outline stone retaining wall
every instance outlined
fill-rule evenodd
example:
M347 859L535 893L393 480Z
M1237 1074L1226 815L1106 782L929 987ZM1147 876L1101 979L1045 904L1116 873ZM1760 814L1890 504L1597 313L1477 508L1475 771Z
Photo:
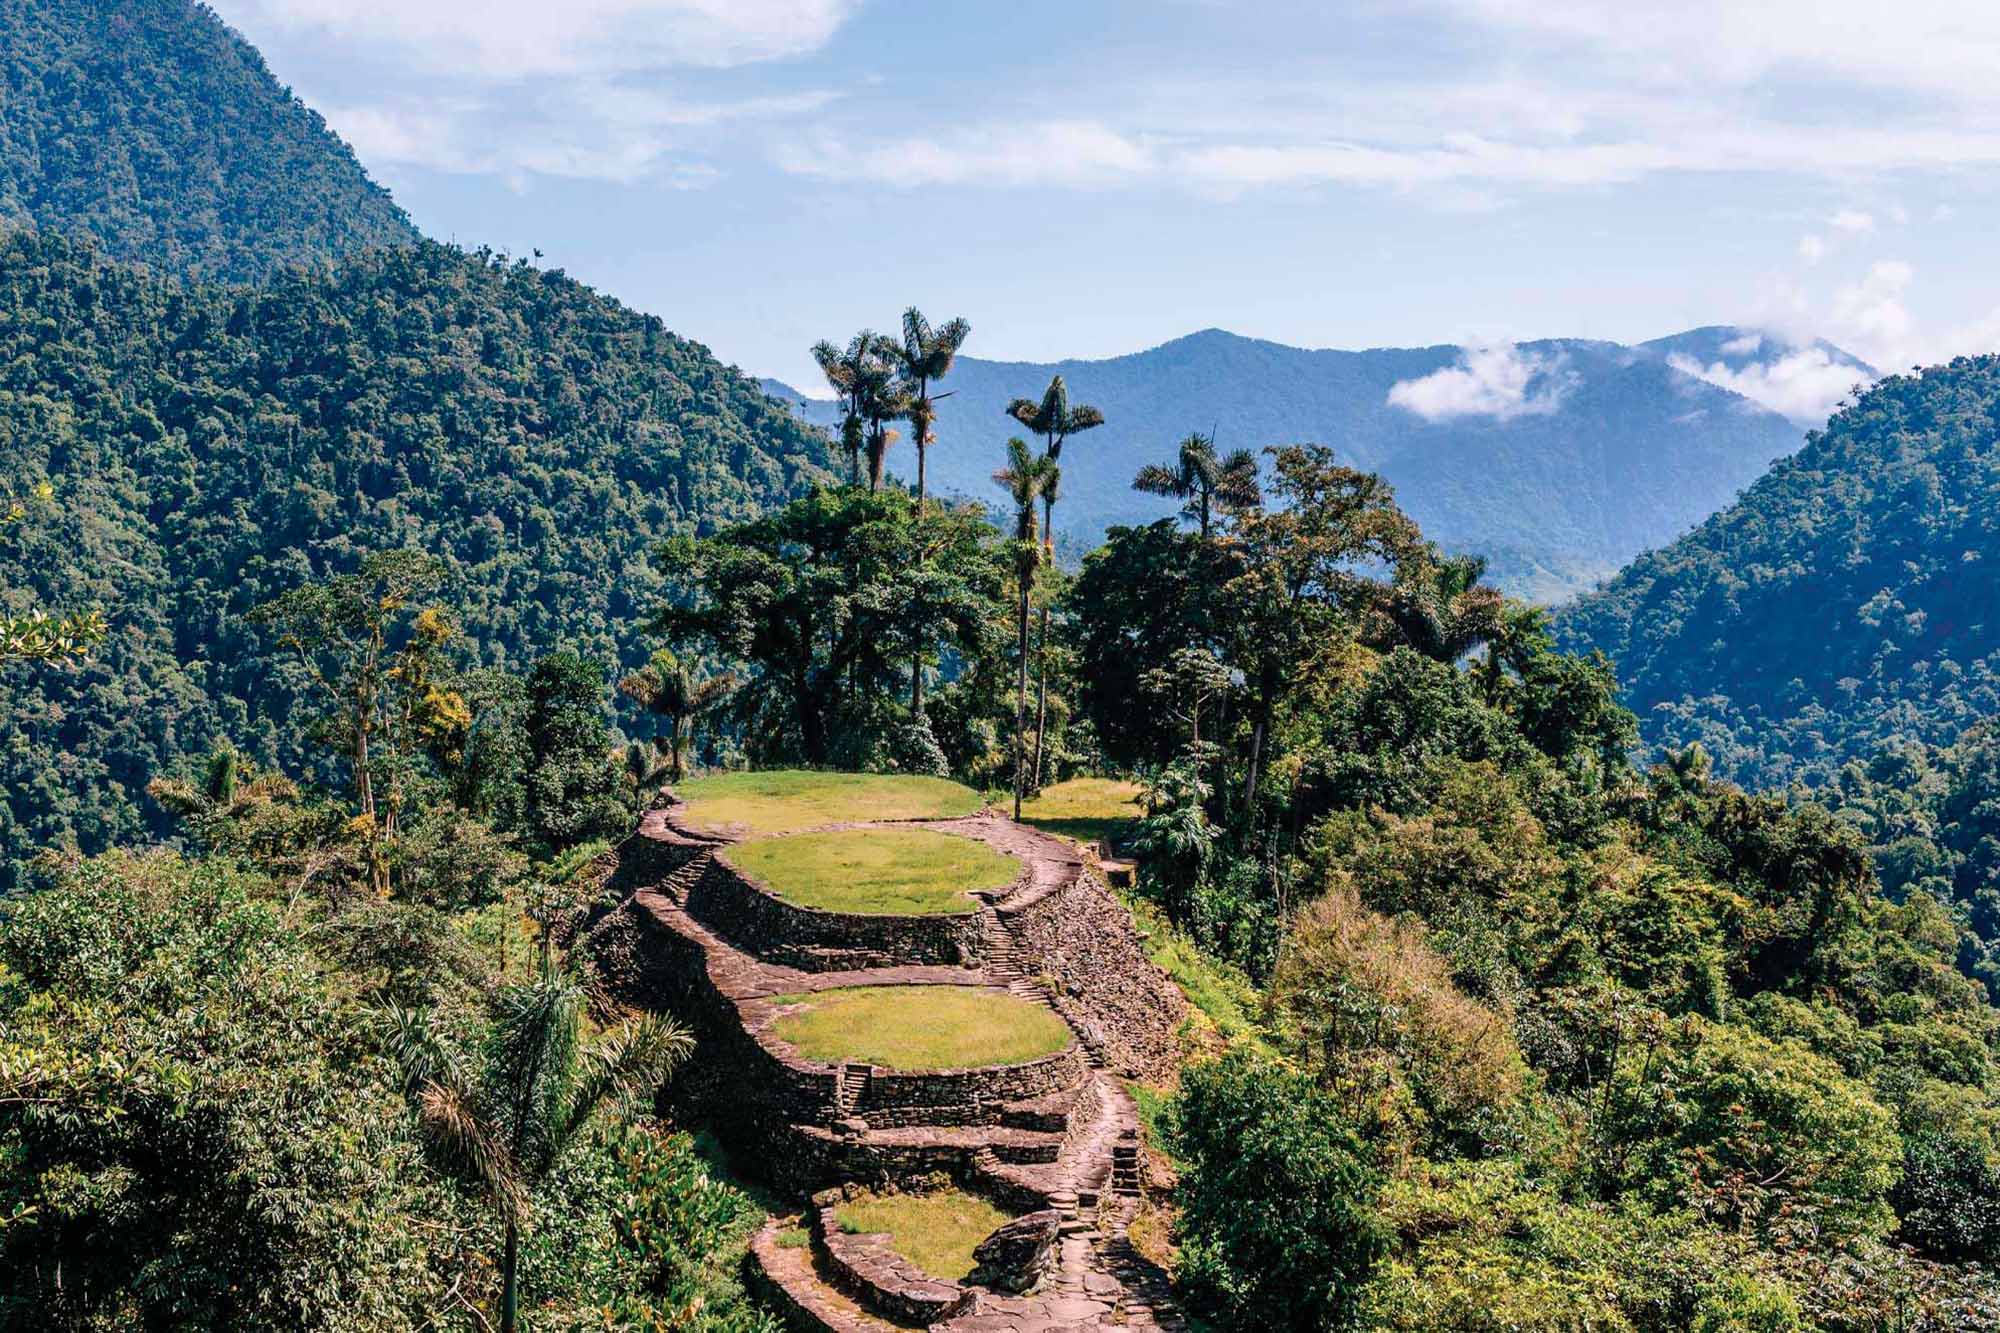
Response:
M1098 878L1079 865L1077 873L1057 888L1015 908L1002 904L998 909L1018 941L1020 965L1029 972L1047 975L1054 983L1059 1008L1101 1040L1108 1060L1129 1076L1152 1077L1173 1068L1178 1056L1177 1032L1186 1012L1186 999L1165 972L1147 959L1130 915Z
M770 961L807 971L832 971L905 965L978 966L983 940L977 908L969 901L965 913L913 916L840 913L788 904L728 860L726 852L720 853L689 894L688 910L699 919L746 951Z
M636 984L648 1003L670 1009L694 1030L704 1055L697 1072L676 1082L672 1100L706 1112L724 1134L760 1163L774 1183L809 1189L846 1176L964 1171L969 1153L950 1146L876 1152L808 1143L790 1129L797 1124L829 1124L842 1117L838 1107L841 1068L779 1054L754 1033L760 1024L714 986L702 948L657 917L642 893L622 909L636 917L632 953ZM1053 1055L1019 1064L924 1072L871 1069L852 1111L872 1129L912 1128L932 1125L994 1123L1008 1103L1037 1100L1078 1084L1088 1073L1087 1058L1075 1043ZM752 1010L766 1007L767 1001L749 1001Z
M949 1105L970 1106L1032 1100L1077 1084L1089 1070L1082 1050L1073 1043L1058 1053L1026 1063L937 1072L874 1071L856 1105L859 1111L883 1113Z
M836 1283L868 1307L896 1321L926 1327L963 1312L970 1303L971 1296L959 1283L925 1274L891 1248L891 1237L885 1234L847 1234L840 1229L836 1216L839 1202L822 1203L814 1213L813 1235Z

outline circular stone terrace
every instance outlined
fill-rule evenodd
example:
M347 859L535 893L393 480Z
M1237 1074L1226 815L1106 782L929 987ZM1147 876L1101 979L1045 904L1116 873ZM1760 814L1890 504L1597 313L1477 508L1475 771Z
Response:
M974 894L1004 891L1016 881L1023 867L1018 859L965 836L919 828L849 828L754 838L730 847L721 858L774 897L792 906L831 913L878 916L924 916L975 913L980 905Z
M1026 1064L1067 1050L1074 1040L1069 1026L1049 1007L1006 992L971 986L894 985L850 987L775 998L776 1016L765 1031L806 1060L828 1065L858 1062L898 1072L935 1072Z
M845 824L958 819L978 813L982 803L978 794L956 782L923 776L848 774L795 770L723 774L686 782L674 791L681 803L675 821L685 830L702 836L738 840L760 835L793 833Z
M800 1326L849 1333L903 1326L1027 1331L1176 1323L1161 1280L1124 1237L1141 1189L1136 1106L1104 1059L1104 1029L1076 1006L1100 977L1132 976L1144 967L1128 920L1073 845L984 809L976 792L941 779L793 771L718 775L682 784L642 825L633 869L649 866L648 842L670 870L646 872L626 905L645 920L662 988L709 1017L721 1103L737 1126L756 1133L774 1180L802 1189L844 1180L796 1222L774 1217L753 1245L761 1280ZM1094 973L1048 984L1058 922L1106 922L1108 945Z

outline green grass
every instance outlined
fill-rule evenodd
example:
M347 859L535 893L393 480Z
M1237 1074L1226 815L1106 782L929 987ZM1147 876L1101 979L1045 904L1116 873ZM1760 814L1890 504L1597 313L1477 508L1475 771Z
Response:
M890 915L927 915L969 912L977 907L968 894L975 889L1003 889L1013 882L1021 867L1016 859L971 839L925 830L900 829L861 829L757 839L728 849L724 858L791 904L836 912Z
M893 1249L917 1268L934 1277L958 1281L970 1275L975 1267L974 1249L994 1231L1012 1219L1010 1215L979 1196L955 1190L942 1190L930 1193L865 1195L843 1204L834 1214L841 1230L854 1234L888 1233Z
M778 1003L792 1008L773 1023L771 1034L795 1047L803 1058L829 1064L853 1061L901 1071L928 1071L1023 1063L1059 1052L1071 1043L1072 1035L1066 1024L1046 1006L1017 996L979 988L931 985L858 987L780 997Z
M1258 1012L1261 1007L1257 988L1241 971L1204 953L1191 939L1173 927L1155 903L1129 895L1121 895L1144 936L1143 948L1148 958L1168 973L1198 1012L1204 1016L1224 1040L1232 1044L1245 1043L1269 1054L1273 1051Z
M1126 1088L1133 1098L1139 1115L1142 1134L1147 1144L1163 1155L1178 1170L1183 1165L1167 1149L1167 1121L1174 1094L1169 1090L1141 1083L1127 1083Z
M681 783L674 791L689 804L683 820L692 828L703 831L742 834L770 834L790 832L845 821L952 818L972 814L981 807L981 797L970 789L944 779L916 776L846 774L814 771L783 770L766 772L722 774Z
M1085 843L1099 841L1144 814L1137 802L1140 788L1136 782L1096 778L1077 778L1045 787L1039 795L1023 804L1022 821L1057 835Z

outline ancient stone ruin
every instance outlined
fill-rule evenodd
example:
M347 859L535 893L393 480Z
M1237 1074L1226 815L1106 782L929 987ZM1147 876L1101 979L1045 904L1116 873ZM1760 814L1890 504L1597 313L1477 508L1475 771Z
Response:
M675 1115L704 1122L773 1186L800 1201L797 1218L774 1218L753 1241L752 1258L761 1286L799 1329L844 1332L926 1327L973 1333L1179 1324L1162 1275L1126 1239L1145 1186L1136 1107L1122 1080L1159 1074L1171 1064L1185 1002L1169 979L1145 958L1130 918L1073 845L987 812L961 819L827 828L924 828L980 841L1020 862L1012 885L966 897L966 911L924 916L855 915L793 905L731 864L732 837L698 830L672 802L652 812L620 852L584 947L622 1000L670 1011L697 1030L699 1055L671 1092ZM1027 1060L953 1069L890 1068L854 1060L810 1060L773 1029L821 995L858 988L908 987L908 1004L924 1007L942 986L1051 1009L1069 1029L1063 1049ZM893 1249L890 1236L845 1234L834 1219L841 1199L861 1188L892 1192L945 1178L1013 1216L978 1248L973 1273L958 1280L924 1273Z

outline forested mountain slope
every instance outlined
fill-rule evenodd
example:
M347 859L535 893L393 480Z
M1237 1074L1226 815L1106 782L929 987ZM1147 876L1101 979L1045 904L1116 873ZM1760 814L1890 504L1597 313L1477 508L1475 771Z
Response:
M53 482L54 510L0 538L11 592L56 606L104 606L113 635L85 664L65 671L10 671L0 682L0 859L71 838L88 851L140 834L149 815L141 787L174 757L198 753L223 732L300 772L303 720L288 716L271 646L243 613L309 575L347 568L366 550L410 545L448 559L455 573L451 596L487 663L518 662L562 646L637 661L639 625L661 594L649 553L665 534L736 522L797 491L827 463L824 441L700 347L562 275L430 243L379 251L326 272L289 274L264 291L191 287L149 277L47 232L0 237L0 470L12 479Z
M283 265L317 262L367 248L416 240L412 224L318 116L275 81L259 54L206 7L186 0L0 0L0 224L30 224L88 233L111 254L162 271L244 281L260 279Z
M1728 508L1678 542L1644 557L1558 618L1560 638L1570 648L1600 648L1612 657L1650 743L1661 747L1701 740L1723 772L1753 787L1825 783L1845 764L1899 743L1947 744L1979 719L2000 713L2000 357L1986 355L1884 380Z
M1073 400L1101 407L1107 422L1064 452L1064 529L1077 544L1093 546L1108 525L1149 521L1172 512L1175 504L1131 490L1132 477L1144 463L1163 461L1190 431L1215 432L1223 450L1304 441L1328 444L1350 465L1379 472L1395 486L1399 503L1444 547L1488 555L1497 582L1511 592L1553 602L1585 589L1646 549L1667 543L1721 507L1803 439L1799 427L1773 411L1675 367L1674 357L1734 368L1769 351L1754 334L1709 327L1637 347L1571 338L1528 343L1500 352L1445 345L1417 349L1307 350L1210 329L1139 353L1105 360L1018 364L961 357L946 383L930 468L937 485L984 497L1006 437L1020 430L1003 412L1011 397L1039 397L1052 374L1064 374ZM838 425L834 405L769 381L766 385L815 422ZM1412 398L1397 386L1428 382L1463 401ZM1833 348L1823 349L1865 382L1874 372ZM891 468L914 471L906 450L891 456ZM1496 381L1518 374L1520 382L1479 388L1489 371ZM1477 360L1502 355L1504 366Z

